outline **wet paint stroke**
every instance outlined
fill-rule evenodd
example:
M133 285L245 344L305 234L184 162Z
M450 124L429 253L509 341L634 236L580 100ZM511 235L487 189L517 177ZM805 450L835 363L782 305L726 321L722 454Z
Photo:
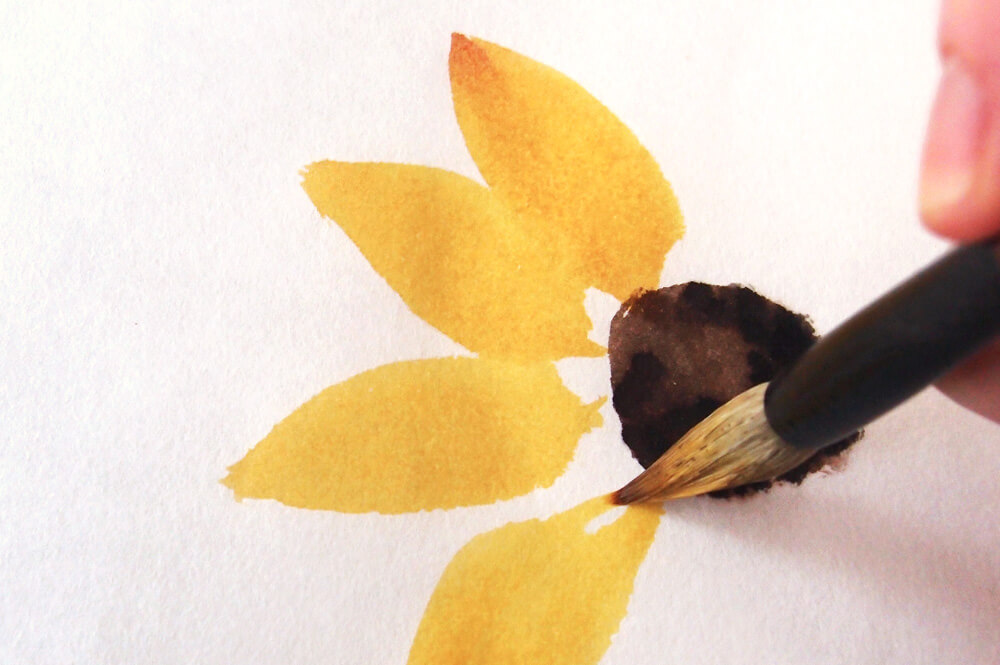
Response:
M741 285L721 286L692 282L652 291L639 291L623 304L611 323L609 346L613 404L622 424L622 439L645 469L690 429L729 400L753 386L772 380L779 372L787 369L817 338L807 317L797 314ZM827 465L861 437L857 433L822 450L805 463L776 479L797 483ZM771 481L713 493L716 497L747 493L771 487Z
M535 520L510 524L473 538L450 562L431 597L413 643L408 661L410 665L438 665L546 663L554 665L588 665L600 661L626 612L635 576L656 533L662 507L630 506L616 520L591 534L587 530L587 523L611 509L607 497L599 497L544 521Z
M607 350L587 338L591 324L582 305L586 288L594 287L624 300L638 290L656 289L666 254L685 231L679 204L653 157L617 117L567 76L510 50L476 38L453 34L448 72L457 122L486 186L442 169L403 164L319 161L303 169L303 188L320 213L338 226L414 313L475 356L404 361L377 367L324 389L275 426L222 480L238 498L270 499L307 509L394 514L494 503L549 486L564 472L582 435L601 424L597 403L584 404L563 386L552 362L570 356L602 356ZM601 658L626 611L633 580L655 534L661 510L631 506L593 534L585 525L612 508L604 497L543 521L510 524L472 539L450 562L429 602L411 649L410 663L595 663ZM710 354L680 352L694 381L683 394L717 401L765 364L780 369L778 356L756 359L749 373L712 355L743 332L691 321L712 333L699 343ZM627 408L643 411L640 348L651 334L675 334L677 329L619 327L610 342L615 404L626 423L636 425ZM684 297L715 308L696 288ZM684 399L654 391L655 399ZM705 372L705 362L723 370Z

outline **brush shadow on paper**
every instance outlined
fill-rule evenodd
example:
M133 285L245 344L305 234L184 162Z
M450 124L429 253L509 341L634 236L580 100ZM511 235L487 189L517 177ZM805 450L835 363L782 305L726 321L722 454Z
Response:
M872 503L864 496L838 496L825 492L810 492L807 497L769 497L766 511L756 501L717 503L692 500L671 503L663 530L668 531L671 523L708 530L714 542L733 541L753 547L754 551L781 553L798 571L823 571L822 579L828 582L831 573L839 581L830 588L845 587L882 609L872 613L872 621L884 616L908 616L933 634L937 627L927 622L946 620L951 641L956 639L953 629L961 631L966 638L960 643L974 651L985 649L1000 657L997 627L1000 623L1000 590L995 573L997 557L989 551L987 539L962 538L929 524L918 515ZM953 650L958 644L940 646L942 650ZM753 581L766 586L767 580Z

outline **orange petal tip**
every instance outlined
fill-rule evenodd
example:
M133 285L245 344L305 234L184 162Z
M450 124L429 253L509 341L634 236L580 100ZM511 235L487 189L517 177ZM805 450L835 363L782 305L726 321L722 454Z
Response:
M460 79L477 78L489 71L492 67L489 56L485 50L471 38L458 33L453 33L449 58L449 65L453 82L456 77Z

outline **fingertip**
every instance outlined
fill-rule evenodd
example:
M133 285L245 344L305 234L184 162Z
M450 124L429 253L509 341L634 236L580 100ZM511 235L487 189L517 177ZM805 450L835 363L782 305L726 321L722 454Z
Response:
M941 204L932 200L928 201L921 196L921 218L926 228L939 236L961 243L977 242L997 235L1000 231L1000 201L986 202L980 199L972 198L947 204Z
M943 0L939 24L939 45L944 63L943 73L933 107L924 145L920 181L920 209L925 225L935 233L960 242L979 240L1000 233L1000 39L1000 2L976 0Z
M940 53L945 61L956 57L967 64L971 69L987 73L1000 62L1000 44L996 38L1000 27L1000 3L986 0L943 0L939 17L938 40Z

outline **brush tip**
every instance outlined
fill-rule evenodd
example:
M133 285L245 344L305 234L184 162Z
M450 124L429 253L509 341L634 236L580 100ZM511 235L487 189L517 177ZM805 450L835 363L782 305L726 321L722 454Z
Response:
M693 428L663 453L661 457L633 480L611 495L611 500L619 505L687 497L773 479L806 460L814 451L794 447L780 439L767 422L763 406L767 383L751 388L726 403Z
M621 506L627 505L633 502L624 491L625 487L610 494L609 499L611 504Z

